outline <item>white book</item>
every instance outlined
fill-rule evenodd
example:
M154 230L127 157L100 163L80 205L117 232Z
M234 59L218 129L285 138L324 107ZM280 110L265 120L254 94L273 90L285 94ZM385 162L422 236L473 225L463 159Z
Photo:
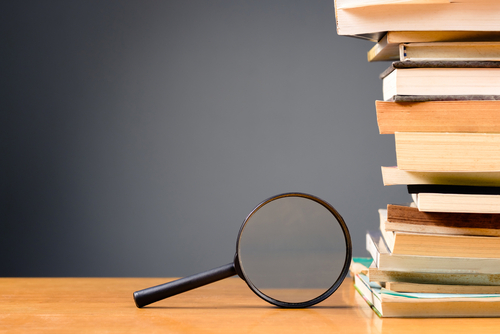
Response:
M334 0L338 34L362 37L377 41L388 31L500 31L500 2L493 0L461 0L460 2L452 1L417 1L372 1L350 0Z
M500 213L500 195L489 195L467 194L454 194L432 193L414 193L416 194L411 194L414 201L420 211L429 212L441 212L464 213L490 213L495 214Z
M396 68L383 78L383 100L389 100L398 95L439 95L448 96L471 95L498 95L500 91L500 68L477 68L473 67L461 68L439 68L420 67L416 68Z

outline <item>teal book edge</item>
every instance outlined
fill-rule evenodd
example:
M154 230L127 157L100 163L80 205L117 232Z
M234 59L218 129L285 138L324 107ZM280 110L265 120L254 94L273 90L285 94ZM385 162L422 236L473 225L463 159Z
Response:
M366 267L367 268L369 268L373 261L373 259L372 258L362 257L353 257L352 261L355 263L358 263Z

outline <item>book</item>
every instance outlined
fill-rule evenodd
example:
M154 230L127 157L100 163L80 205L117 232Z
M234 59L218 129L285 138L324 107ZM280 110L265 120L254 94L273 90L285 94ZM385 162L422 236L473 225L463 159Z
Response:
M500 42L436 42L434 43L403 43L399 45L399 60L404 61L500 61Z
M441 212L464 213L485 213L500 214L500 195L480 195L458 194L426 193L415 193L411 195L418 209L418 210L426 212Z
M452 274L479 274L500 275L500 259L494 258L475 258L457 257L435 256L408 255L394 254L388 248L380 232L376 231L366 233L366 248L373 260L373 266L383 272L429 273Z
M354 279L354 286L363 299L379 317L490 317L496 317L500 316L500 294L495 294L435 293L404 293L392 291L382 287L379 283L370 281L364 274L357 274Z
M500 214L466 213L434 212L426 212L418 210L418 208L410 204L400 205L388 204L386 210L380 209L380 219L387 219L384 223L385 231L400 232L430 233L439 234L473 235L486 236L500 236Z
M396 95L386 101L402 103L407 102L419 102L442 101L470 101L475 100L492 101L496 101L500 100L500 95Z
M381 75L383 87L383 100L389 100L398 95L442 95L448 96L465 95L497 95L500 90L500 62L490 61L476 61L478 62L456 61L401 61L395 62L385 71Z
M439 101L417 102L401 102L375 101L378 125L380 134L393 134L396 132L449 132L500 133L500 100L462 100L460 101Z
M387 210L379 209L380 225L380 231L388 248L392 254L429 256L454 257L485 258L500 258L500 253L496 254L500 247L500 238L493 236L483 236L456 234L455 235L447 234L421 233L411 232L391 231L386 229L387 215Z
M431 185L408 185L407 187L409 194L422 193L431 193L454 194L479 195L500 195L500 187L476 186L449 185L448 185L433 184Z
M426 284L436 284L459 285L500 285L500 274L478 273L464 273L460 272L456 273L452 272L448 273L434 272L408 272L397 270L385 270L374 267L370 267L368 273L369 280L373 282L404 282Z
M371 40L376 42L381 39L386 32L391 31L500 31L500 2L492 0L463 0L459 2L419 3L408 1L398 3L383 1L374 1L368 6L366 1L344 0L334 0L337 31L338 35L354 36Z
M482 258L500 258L500 237L486 236L452 235L405 232L389 232L386 234L393 234L392 239L387 240L383 234L388 247L392 254L430 256L453 257Z
M449 133L427 132L396 132L395 137L396 155L398 169L404 170L442 172L446 171L477 172L496 172L500 171L500 133Z
M500 172L463 172L441 171L436 172L414 171L408 171L399 169L397 166L382 166L381 169L383 182L384 186L418 184L439 184L462 185L485 186L500 186Z
M394 232L394 239L393 246L391 250L393 254L432 256L459 257L484 258L500 258L500 238L496 237L476 236L448 235L442 235L418 233L398 232Z
M452 293L475 294L496 294L500 293L500 285L494 285L490 286L484 285L464 285L442 284L430 284L401 282L384 282L380 283L376 282L368 282L371 286L374 284L380 285L388 290L399 292L422 293ZM367 275L370 267L373 262L372 258L356 257L352 259L350 270L351 277L355 277L355 275L360 274Z
M474 294L500 294L500 286L471 285L463 285L441 284L425 284L419 283L397 282L385 282L385 289L397 292L422 293L451 293Z
M433 212L473 213L489 213L496 214L500 213L500 187L480 187L468 186L446 185L408 185L408 191L412 196L417 207L420 211Z
M481 41L500 41L500 32L492 31L388 31L367 53L368 62L379 61L389 61L400 60L399 49L400 44L404 43L445 42L458 42Z

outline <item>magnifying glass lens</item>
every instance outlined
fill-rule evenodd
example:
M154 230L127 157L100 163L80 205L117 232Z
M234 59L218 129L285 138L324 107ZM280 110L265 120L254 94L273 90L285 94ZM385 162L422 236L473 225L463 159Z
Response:
M247 219L240 232L237 247L239 263L247 284L259 295L268 301L286 306L307 303L325 294L329 295L337 288L336 284L338 280L342 281L345 275L346 262L350 260L350 253L343 226L334 213L318 201L303 197L290 196L276 199L255 209Z

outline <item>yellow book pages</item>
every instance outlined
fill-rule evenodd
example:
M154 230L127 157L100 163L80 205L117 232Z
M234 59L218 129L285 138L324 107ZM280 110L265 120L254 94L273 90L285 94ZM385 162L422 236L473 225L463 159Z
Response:
M343 8L336 0L336 11L337 31L338 35L357 36L377 41L388 31L500 31L500 5L498 1L487 2L477 1L453 3L439 3L402 5L398 4L375 6L368 6L352 8Z
M399 57L401 61L500 61L500 42L443 42L441 43L403 43L399 45Z
M500 195L480 195L458 194L423 193L418 194L413 194L417 206L420 211L429 212L468 213L500 214Z
M408 171L402 170L395 166L382 166L381 169L384 186L399 185L424 184L460 185L483 186L500 186L500 172L456 172L446 171L436 172L414 171Z
M500 258L500 238L495 237L444 235L396 232L395 237L394 248L391 254L431 256L454 257L485 258Z
M395 132L397 164L398 169L412 171L473 171L477 172L492 171L500 172L500 134L494 133L435 133L413 132Z
M373 6L360 6L352 8L342 8L349 5L349 0L336 0L335 5L337 28L338 35L355 36L377 41L388 31L500 31L500 3L496 1L476 1L470 0L463 2L414 4L389 4Z
M464 100L462 101L438 101L416 102L402 102L380 101L375 101L379 131L382 134L393 134L396 132L453 132L500 133L500 100L496 101L480 100Z

